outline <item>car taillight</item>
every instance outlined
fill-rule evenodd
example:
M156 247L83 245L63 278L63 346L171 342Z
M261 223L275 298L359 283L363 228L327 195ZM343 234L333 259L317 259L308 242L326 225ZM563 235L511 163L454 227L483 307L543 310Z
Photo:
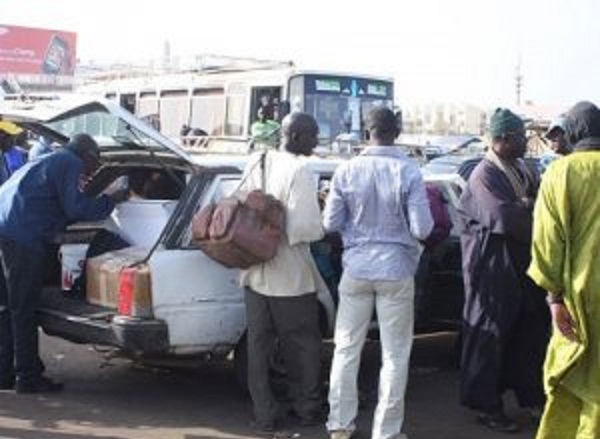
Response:
M119 314L130 317L147 318L152 318L152 302L150 282L150 272L146 265L131 267L126 267L120 272L119 281L119 291L118 310Z

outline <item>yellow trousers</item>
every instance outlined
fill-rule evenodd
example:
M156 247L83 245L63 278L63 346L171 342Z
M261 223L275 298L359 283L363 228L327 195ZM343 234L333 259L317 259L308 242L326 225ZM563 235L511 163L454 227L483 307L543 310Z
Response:
M543 414L537 434L536 439L600 439L600 405L582 400L576 396L564 387L556 387L547 397L547 399Z

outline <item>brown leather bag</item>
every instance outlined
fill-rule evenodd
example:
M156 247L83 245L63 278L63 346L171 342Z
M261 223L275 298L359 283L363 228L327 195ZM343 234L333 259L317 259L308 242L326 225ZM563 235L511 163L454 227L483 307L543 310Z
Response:
M265 182L265 165L266 153L263 153L259 162L262 170L262 184L263 190L254 190L246 194L240 193L237 189L233 194L203 208L194 216L192 224L192 232L193 242L211 258L227 267L245 269L251 266L268 261L275 256L285 227L285 207L278 199L264 192ZM251 169L246 178L252 173ZM238 188L242 186L244 179Z

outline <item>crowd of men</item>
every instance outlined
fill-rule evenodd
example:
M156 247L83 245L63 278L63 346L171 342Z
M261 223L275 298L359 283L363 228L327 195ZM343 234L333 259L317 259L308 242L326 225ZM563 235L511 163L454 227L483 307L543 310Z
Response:
M270 431L276 429L283 413L268 384L268 357L279 340L288 367L293 410L303 424L314 424L323 416L331 439L349 439L355 431L358 406L357 376L362 349L374 308L377 314L381 337L382 363L379 380L379 396L372 425L371 439L403 438L404 400L413 331L414 299L414 277L422 246L434 226L423 180L416 164L392 145L400 130L394 114L386 108L374 108L367 117L369 147L336 169L319 226L315 183L302 156L310 155L317 142L317 126L310 116L297 113L284 120L282 149L271 155L266 179L273 184L266 189L287 205L287 239L275 259L244 273L249 329L250 388L258 428ZM580 103L549 128L547 135L554 149L542 179L524 163L527 141L524 121L508 109L498 109L491 117L489 130L490 144L485 156L471 175L459 203L465 296L460 377L460 402L477 413L476 421L494 431L512 433L521 427L505 413L503 400L506 390L513 390L519 404L539 426L538 439L596 438L599 433L600 408L597 301L598 270L594 270L600 229L600 203L596 200L593 179L600 176L600 111L591 103ZM322 287L308 249L309 242L322 238L322 232L342 235L344 272L338 287L339 301L334 339L335 348L329 383L328 412L320 411L316 366L319 349L316 292Z
M404 402L413 334L415 275L422 248L435 225L419 166L393 145L401 130L395 113L384 107L374 107L364 121L370 144L357 156L337 166L322 212L319 204L317 183L305 158L313 153L318 141L318 125L311 115L293 112L282 121L280 147L266 154L264 170L248 162L244 189L261 188L265 172L266 190L286 206L285 235L274 259L242 271L240 282L244 286L248 328L248 379L257 430L276 431L288 414L272 391L269 374L273 350L279 347L286 368L292 413L303 426L325 423L331 439L349 439L355 432L359 400L357 382L360 357L374 309L378 317L382 355L378 399L372 423L371 439L403 439ZM557 145L556 155L569 155L549 163L542 179L523 162L527 141L523 120L509 110L500 108L490 117L490 144L485 156L469 178L459 204L465 298L460 377L460 402L477 412L476 421L494 431L515 432L520 426L504 412L503 395L513 389L520 405L540 424L537 439L597 438L600 433L600 331L599 306L600 270L595 270L600 248L600 204L593 179L600 177L600 109L584 101L574 106L547 134ZM92 138L83 134L75 136L66 148L20 167L0 189L0 388L24 393L58 391L62 386L45 376L39 356L35 312L41 288L40 276L45 242L72 221L106 218L121 197L89 196L83 191L86 179L99 165L99 149ZM342 236L344 273L338 285L339 301L334 338L335 348L330 374L328 404L322 400L320 373L321 344L317 292L327 288L311 255L310 244L333 232Z

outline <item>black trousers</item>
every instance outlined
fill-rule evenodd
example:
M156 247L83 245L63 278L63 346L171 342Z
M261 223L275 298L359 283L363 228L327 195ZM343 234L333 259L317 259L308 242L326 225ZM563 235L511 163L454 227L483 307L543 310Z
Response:
M522 308L513 322L509 325L489 320L477 327L464 323L462 336L463 346L460 377L460 392L462 404L474 409L488 412L503 409L502 394L507 390L513 389L520 407L543 407L545 400L542 373L550 327L548 311L544 298L541 296L536 298L538 310L526 310ZM529 292L533 295L537 292Z
M21 382L31 382L37 380L43 371L43 366L39 356L39 346L38 327L36 314L42 287L44 256L44 252L37 252L4 237L0 237L0 380L8 381L14 376Z
M270 423L275 421L279 414L279 406L270 386L269 367L275 345L277 341L286 367L292 407L298 416L307 417L317 415L322 407L320 382L321 334L319 328L317 293L291 297L270 297L246 289L246 306L248 330L248 376L249 388L254 408L255 419L260 423Z

